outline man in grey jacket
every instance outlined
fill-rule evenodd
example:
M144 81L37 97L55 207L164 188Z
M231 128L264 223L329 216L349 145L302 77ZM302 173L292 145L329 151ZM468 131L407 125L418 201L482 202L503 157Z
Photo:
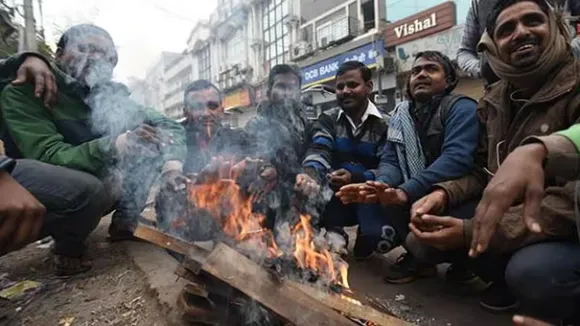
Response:
M461 44L457 54L457 62L460 68L469 75L474 78L483 78L488 86L489 85L499 80L499 79L486 63L481 61L476 48L485 30L486 20L493 10L499 0L471 0L471 6L465 24L465 29ZM549 3L564 8L572 17L580 16L580 1L576 0L548 0ZM572 42L573 51L577 57L580 57L580 38L576 37Z

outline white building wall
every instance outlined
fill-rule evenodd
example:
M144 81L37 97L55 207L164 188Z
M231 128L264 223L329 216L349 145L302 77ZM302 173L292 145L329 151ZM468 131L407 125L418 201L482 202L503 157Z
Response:
M185 88L193 79L193 56L189 53L185 53L173 61L166 67L165 74L164 112L169 117L175 119L181 118L183 114L182 112L183 104L183 92Z

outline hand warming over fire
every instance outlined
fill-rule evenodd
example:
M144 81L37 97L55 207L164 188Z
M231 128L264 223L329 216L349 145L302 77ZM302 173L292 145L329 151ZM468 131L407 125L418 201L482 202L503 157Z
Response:
M278 175L277 171L274 167L270 166L265 166L262 170L257 179L249 186L249 191L252 197L253 202L258 202L262 201L265 196L269 193L276 187Z
M375 203L378 201L376 188L372 186L365 183L359 183L357 184L352 184L341 187L339 191L336 194L343 204L364 203L368 204Z
M316 194L320 191L320 187L316 181L312 177L305 173L301 173L296 176L295 191L296 191L304 195L309 196Z
M115 142L115 146L118 154L125 155L142 155L152 157L159 155L161 148L173 143L171 137L167 135L157 128L146 124L142 124L136 128L118 136Z
M345 169L340 169L329 174L328 173L327 178L331 187L336 188L334 189L339 189L344 186L350 184L352 181L352 174L348 171Z
M169 170L161 174L162 186L165 190L177 192L180 191L185 191L187 188L187 184L192 181L187 177L179 170Z
M414 219L409 225L412 232L417 238L426 244L445 251L454 250L465 246L465 241L463 220L447 216L443 217L431 215L423 215L420 219L422 223L418 223Z

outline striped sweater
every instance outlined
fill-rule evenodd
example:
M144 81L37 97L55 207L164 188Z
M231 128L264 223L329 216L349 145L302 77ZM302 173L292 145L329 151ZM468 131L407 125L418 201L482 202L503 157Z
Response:
M388 114L382 113L382 118L370 115L362 125L359 133L355 136L352 131L352 127L345 114L340 114L341 110L337 108L327 111L320 116L314 125L312 142L307 152L303 165L304 169L312 174L320 181L325 180L326 174L339 169L347 169L352 175L352 183L374 180L378 174L379 152L384 147L386 140L386 133L388 126Z

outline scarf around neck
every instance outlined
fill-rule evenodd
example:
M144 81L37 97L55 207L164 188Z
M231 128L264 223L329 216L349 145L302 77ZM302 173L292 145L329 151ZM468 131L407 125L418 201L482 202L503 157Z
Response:
M569 40L571 39L570 35L570 31L561 13L557 13L551 9L548 14L548 20L550 31L548 44L538 60L530 66L522 68L517 68L504 62L500 57L498 48L488 31L484 33L477 47L478 52L482 53L497 76L506 81L519 85L525 85L530 83L530 81L541 81L569 56L571 52Z

